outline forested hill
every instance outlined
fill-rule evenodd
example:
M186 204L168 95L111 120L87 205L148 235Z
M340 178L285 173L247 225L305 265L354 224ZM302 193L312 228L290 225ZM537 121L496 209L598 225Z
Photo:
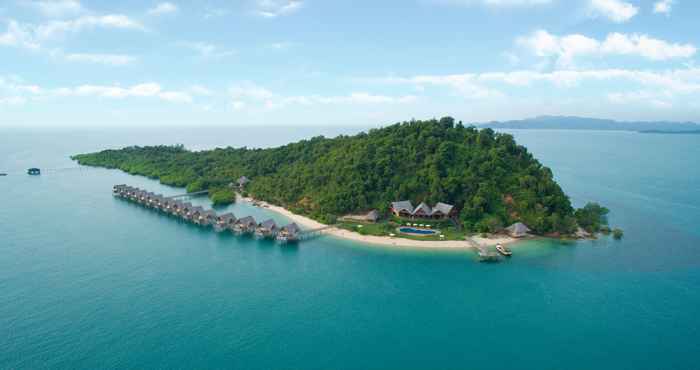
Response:
M331 138L317 137L271 149L227 148L196 152L189 151L181 146L132 147L73 156L80 164L120 169L130 173L156 178L167 185L186 186L190 192L203 189L223 189L242 175L253 179L246 190L256 198L285 206L295 212L328 222L340 215L376 209L386 213L392 201L402 200L451 203L461 211L459 217L468 230L492 230L515 221L521 221L540 233L557 231L570 232L575 228L574 212L568 198L554 180L550 169L543 166L510 135L465 126L448 117L438 120L404 122L354 135Z

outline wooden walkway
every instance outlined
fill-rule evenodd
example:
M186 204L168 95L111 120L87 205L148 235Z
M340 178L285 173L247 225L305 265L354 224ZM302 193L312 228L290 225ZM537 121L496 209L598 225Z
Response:
M499 262L501 259L499 254L489 249L489 248L478 243L469 237L466 237L466 241L478 251L479 260L482 262Z
M333 227L331 226L324 226L326 227L316 228L317 229L304 230L300 232L299 237L300 240L306 240L317 237L322 236L326 230L327 230Z
M207 190L202 191L189 193L186 193L173 196L165 197L167 199L176 199L180 198L193 197L195 196L208 194L209 193L210 192Z

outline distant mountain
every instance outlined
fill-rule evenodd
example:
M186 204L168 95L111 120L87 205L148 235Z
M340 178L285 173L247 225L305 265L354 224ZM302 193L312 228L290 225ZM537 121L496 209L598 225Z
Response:
M495 121L476 125L482 128L505 129L546 129L569 130L610 130L633 131L657 131L668 132L691 131L700 130L700 125L692 122L669 122L665 121L645 122L624 122L612 120L579 117L557 116L542 116L521 120L505 121L501 122Z
M700 129L696 129L698 130L684 130L680 131L658 130L650 130L640 131L640 133L657 134L684 134L699 135L700 133Z

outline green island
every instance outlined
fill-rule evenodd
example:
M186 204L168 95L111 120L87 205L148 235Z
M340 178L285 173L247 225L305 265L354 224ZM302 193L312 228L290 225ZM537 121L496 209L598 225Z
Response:
M238 190L249 197L272 204L323 223L369 235L394 236L399 225L417 225L423 228L439 228L442 239L463 240L465 235L502 232L508 225L523 223L531 234L559 237L587 237L600 233L614 233L616 238L622 237L622 231L609 229L607 219L608 209L592 202L580 209L574 209L568 197L554 179L551 170L543 165L523 146L517 144L511 135L464 125L449 117L440 119L416 120L399 123L350 136L327 138L320 136L274 148L220 148L202 151L191 151L179 145L171 146L130 147L72 156L81 165L119 169L131 174L147 176L168 185L186 187L188 192L207 190L214 204L229 204L235 201ZM438 235L400 235L407 238L437 239ZM409 213L399 209L400 200L412 202ZM364 215L371 211L376 216L370 222L350 215ZM240 188L236 182L240 177L252 180Z

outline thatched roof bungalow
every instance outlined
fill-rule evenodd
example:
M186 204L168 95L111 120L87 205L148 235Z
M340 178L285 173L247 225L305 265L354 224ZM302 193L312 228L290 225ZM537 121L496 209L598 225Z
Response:
M411 217L414 211L414 207L410 201L399 201L397 202L392 202L391 209L394 214L399 217Z
M259 238L263 238L274 237L277 233L278 227L275 221L271 219L269 219L259 224L255 231L255 236Z
M224 213L226 214L219 215L216 219L214 226L215 232L222 232L228 229L231 229L235 224L237 220L233 213Z
M506 228L505 230L511 237L518 238L526 237L531 230L524 224L520 222L518 222Z
M235 224L233 230L236 234L240 234L249 233L254 231L257 224L256 220L252 216L248 216L238 220Z
M391 209L392 212L395 216L405 218L432 219L445 219L453 216L456 210L454 206L443 202L438 202L432 209L426 202L421 202L417 207L413 208L411 201L400 201L398 202L392 202Z
M296 223L292 223L281 228L279 232L276 237L277 240L283 243L291 242L295 242L299 240L299 235L301 231L300 227Z

